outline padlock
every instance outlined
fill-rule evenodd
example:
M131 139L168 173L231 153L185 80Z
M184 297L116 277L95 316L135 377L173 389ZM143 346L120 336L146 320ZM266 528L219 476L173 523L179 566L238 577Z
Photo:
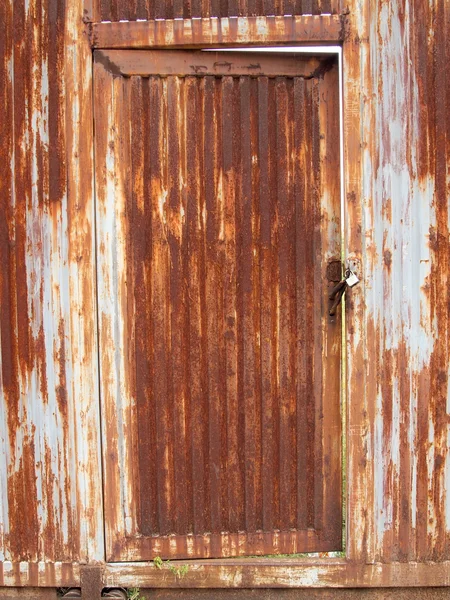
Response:
M352 287L356 285L359 281L358 277L352 271L348 269L345 274L345 280L348 286L348 287Z

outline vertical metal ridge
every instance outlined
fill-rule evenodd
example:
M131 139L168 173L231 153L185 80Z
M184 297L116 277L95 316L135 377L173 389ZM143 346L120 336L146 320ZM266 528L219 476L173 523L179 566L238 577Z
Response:
M313 12L313 0L302 0L302 6L301 10L302 14L312 14Z
M412 433L414 414L412 405L413 395L413 362L409 359L408 342L412 328L412 313L409 299L404 298L399 307L399 316L397 328L399 332L400 342L395 358L396 364L396 375L394 379L398 389L398 432L393 447L393 456L397 463L399 473L403 475L398 478L397 507L393 515L396 520L394 527L394 535L399 542L391 548L391 560L406 562L416 554L410 534L412 519L411 507L412 503L412 458L414 454L414 443ZM405 224L398 235L394 232L394 246L392 254L392 265L388 265L389 260L383 265L388 270L396 270L395 252L396 246L401 247L398 258L399 274L392 279L396 290L395 297L402 298L404 290L410 288L412 280L412 263L411 256L413 252L412 239L414 232L412 213L413 199L406 196L392 204L393 216L399 208L399 221ZM415 111L412 105L413 96L406 101L408 108L405 112L404 123L408 137L415 121L414 116ZM410 162L411 158L409 149L405 144L404 160ZM405 53L409 60L411 49L410 41L405 47ZM392 198L397 195L393 191ZM406 87L409 91L410 82Z
M142 341L142 351L146 353L146 387L143 401L148 405L149 417L147 428L147 439L142 442L148 450L148 462L146 463L149 474L148 480L141 482L140 498L146 494L146 501L150 503L149 525L152 532L159 532L158 506L157 447L156 441L157 429L155 405L154 382L157 375L153 358L155 340L154 335L154 319L152 310L154 273L153 254L153 236L155 215L153 209L152 192L155 176L155 168L152 159L153 135L146 139L141 133L147 129L144 121L141 130L136 129L135 136L142 138L144 142L142 184L141 198L136 197L135 201L143 203L143 216L145 220L143 224L145 239L143 243L145 251L144 263L142 267L143 283L146 293L139 297L139 301L145 303L143 310L147 318L145 329L135 325L135 336L145 333L145 337ZM158 84L153 77L142 81L143 116L153 132L152 125L156 127L158 110L156 92ZM133 220L130 224L130 233L134 224Z
M148 19L149 17L148 5L146 1L147 0L136 0L135 3L135 11L133 11L133 15L132 19Z
M417 51L421 47L427 50L417 53L417 68L421 74L421 84L418 88L421 109L420 128L421 132L417 142L418 164L418 183L424 185L427 181L427 175L431 176L433 189L430 194L435 194L434 169L434 158L432 148L436 149L434 111L435 106L434 73L433 64L435 59L430 57L434 54L427 32L434 17L432 8L429 2L423 2L414 11L415 19L421 21L416 33L417 39ZM420 375L421 383L418 396L418 450L417 505L417 560L422 561L431 560L430 540L432 531L429 510L429 504L432 463L430 452L432 448L429 443L430 438L433 433L434 424L431 419L430 405L433 374L433 359L431 358L428 369L422 368ZM434 320L435 301L431 292L426 296L427 302L424 306L427 321ZM430 244L430 254L424 258L429 261L428 275L433 290L435 248ZM435 234L436 218L431 207L431 217L428 232L424 232L430 241ZM436 324L431 322L427 333L431 337ZM426 350L430 351L428 343Z
M7 405L8 411L7 416L9 433L10 471L8 479L9 546L12 557L18 559L23 552L22 547L27 548L27 555L37 561L39 550L39 538L37 522L36 473L33 459L34 441L28 426L29 408L26 403L27 388L31 383L28 373L33 368L34 356L33 340L29 327L28 295L30 291L28 273L30 265L27 254L27 222L40 213L32 207L33 187L32 175L34 158L32 120L36 109L33 96L33 36L30 27L34 6L25 7L25 3L17 2L13 9L13 52L11 63L14 74L12 83L13 89L14 176L11 198L11 228L12 252L10 300L10 316L12 323L14 362L11 375L16 381L11 387ZM50 523L54 524L53 504L53 486L50 486L52 498L44 497ZM44 469L50 475L52 471L47 452ZM49 536L49 554L54 555L54 540ZM43 301L42 279L37 281L38 293ZM44 407L48 397L43 389L45 396L42 400ZM48 57L48 46L45 50Z
M169 10L165 11L165 4L164 0L149 0L152 4L149 5L152 6L154 13L154 18L157 19L165 19L170 18L169 16L172 5L171 2L168 6Z
M314 235L315 229L314 206L316 199L314 192L314 177L313 170L307 167L312 163L313 146L312 142L313 130L313 113L314 109L311 90L312 85L309 81L305 86L305 141L305 151L307 151L305 162L305 176L309 191L305 198L305 207L306 217L304 226L305 234L309 232L307 239L309 250L306 255L305 280L306 290L305 294L306 298L304 306L305 316L305 343L311 347L314 347L315 332L314 327L314 306L315 302L314 291L315 274L314 269ZM309 527L314 527L315 471L315 386L314 366L315 362L313 352L307 354L306 369L306 417L307 421L306 454L307 473L306 482L306 499L307 523Z
M274 0L263 0L263 14L266 15L271 15L275 14L275 7Z
M239 0L221 0L222 8L222 12L221 16L225 17L240 16L240 12L239 5L240 4ZM244 2L247 0L243 0Z
M210 474L208 470L211 449L217 450L211 445L210 434L210 419L213 412L217 415L218 391L215 386L214 377L217 373L217 351L214 327L216 323L214 318L217 314L218 307L214 287L215 278L214 265L215 251L210 211L214 202L216 188L215 183L215 153L216 149L213 144L215 127L214 118L215 105L214 100L214 79L207 76L201 86L203 125L203 131L199 130L201 171L200 195L198 208L201 234L197 251L201 254L202 266L200 285L202 302L201 310L203 353L203 361L202 366L205 376L205 392L202 397L202 409L198 416L200 422L202 426L202 433L199 440L199 447L202 454L201 476L202 480L199 484L194 516L194 532L200 532L204 520L205 510L209 510L209 499L206 494L209 489L205 487L206 481L210 486ZM213 360L211 356L211 350L215 351ZM211 277L214 282L211 286ZM206 422L207 427L203 428Z
M187 366L187 407L186 415L187 447L187 495L186 499L189 531L193 532L194 512L194 492L199 478L197 473L202 461L196 450L196 438L194 430L198 417L198 413L201 409L202 374L203 354L201 316L201 300L199 282L200 278L202 256L195 260L195 249L199 247L200 241L199 195L197 182L201 179L198 157L198 135L199 127L196 120L193 116L199 114L199 94L196 88L195 81L191 78L186 78L185 87L186 108L185 121L185 137L184 141L186 160L185 201L186 236L185 257L185 270L187 282L186 295L187 309L187 330L186 334L188 355Z
M216 15L220 16L222 14L220 9L222 0L202 0L202 15L209 17Z
M220 396L218 411L218 431L220 443L220 451L216 451L217 465L210 465L211 478L214 470L219 470L215 474L218 486L217 517L215 531L223 530L224 516L226 521L228 517L227 512L227 470L228 466L227 455L227 405L226 400L227 378L227 342L226 338L228 330L227 315L227 287L229 283L226 279L228 260L228 247L227 243L229 223L229 199L226 195L226 169L224 159L224 138L229 135L229 129L225 129L224 116L223 80L215 79L215 116L217 132L216 144L217 175L216 192L218 200L218 235L217 240L219 269L217 275L220 292L218 301L221 321L218 353L220 362L218 389ZM211 502L214 493L211 487ZM213 440L211 436L211 444Z
M202 16L202 0L191 0L190 9L185 3L184 8L184 13L183 11L184 18L197 18ZM209 17L209 11L206 11L205 17Z
M217 109L217 99L215 79L211 77L207 77L204 88L205 98L204 122L205 126L204 141L204 181L205 241L206 263L205 291L206 299L205 311L207 336L206 337L209 402L209 408L215 419L214 427L216 431L220 428L220 375L221 359L220 328L222 305L222 287L220 279L220 252L219 243L220 219L220 184L218 135L219 127ZM213 440L210 428L209 446L206 456L212 457L215 465L220 460L220 449L217 445L217 440ZM219 483L216 475L213 479L215 487Z
M311 185L312 190L311 197L313 204L311 208L311 213L313 217L313 234L312 245L313 251L311 277L314 302L313 315L313 391L315 410L314 438L314 524L317 529L322 529L323 501L322 462L322 438L323 434L322 421L323 402L322 393L322 318L321 311L323 292L323 283L321 265L322 252L320 230L320 200L321 196L320 181L321 166L320 161L320 134L319 111L320 93L318 80L312 80L311 91L311 104L312 112L311 116L312 130L311 142L312 146L311 165L314 176Z
M146 19L204 18L213 17L223 18L232 17L303 15L339 14L340 9L339 0L286 0L280 1L264 0L172 0L165 2L161 0L124 0L120 2L116 0L100 0L100 17L102 21L112 21Z
M245 325L244 316L245 307L244 298L245 289L244 256L244 233L243 229L244 213L244 187L243 164L242 129L243 125L242 118L241 78L233 78L234 129L233 136L236 136L236 153L233 158L237 174L235 192L235 215L236 249L235 257L236 265L236 307L237 337L236 402L237 411L236 428L236 462L239 475L239 486L236 492L235 501L239 503L237 509L237 530L245 530L246 485L245 454L242 450L245 446L245 405L243 401L245 391L244 330Z
M289 244L288 253L289 291L289 362L292 382L290 386L289 413L289 440L290 444L289 457L290 492L289 497L289 528L293 530L296 526L297 486L297 470L296 466L297 456L296 450L297 446L297 388L296 383L298 376L296 368L296 358L295 354L296 342L296 312L297 308L296 295L296 244L297 234L296 211L295 181L293 176L296 159L295 154L296 150L294 133L295 129L294 112L294 82L293 78L287 78L287 94L288 109L287 113L288 135L288 175L287 179L289 204Z
M296 450L297 472L297 485L296 527L307 528L307 507L309 500L307 492L307 481L309 469L306 450L307 446L307 397L308 393L306 369L307 328L305 311L308 288L307 283L307 277L309 265L306 266L308 245L306 237L307 233L302 228L306 229L307 218L306 193L307 153L306 149L305 120L305 81L300 78L294 78L294 136L295 162L293 170L295 202L295 221L296 231L295 264L296 283L295 294L296 304L295 309L295 356L296 388L297 422L297 446Z
M252 248L253 244L252 177L250 127L250 81L248 77L241 77L239 82L240 115L241 125L240 129L241 159L241 209L242 219L240 223L241 251L241 264L240 293L242 297L242 325L241 350L242 354L240 362L242 366L241 373L242 380L241 385L240 401L245 404L243 431L244 443L240 450L245 455L244 474L245 500L244 508L245 530L254 531L256 526L255 520L254 491L255 442L254 438L255 398L254 365L252 319L253 263Z
M271 290L270 316L271 322L270 326L271 344L270 350L272 363L271 375L272 381L272 422L273 440L272 444L273 502L272 514L273 528L280 529L281 525L280 510L280 500L281 486L280 482L279 453L280 427L279 416L280 404L279 367L279 343L278 326L279 304L279 275L277 254L279 242L279 202L277 190L278 180L278 155L277 138L278 134L277 111L277 79L268 79L268 133L269 187L271 203L270 245L270 275L269 279Z
M172 359L175 350L173 337L172 310L173 291L172 286L173 266L172 245L174 225L171 206L172 194L171 149L172 151L171 120L172 115L171 104L171 94L174 78L162 78L162 124L160 154L162 165L161 187L162 191L159 201L164 266L162 272L164 279L163 284L164 292L160 295L155 295L155 303L161 303L164 313L164 321L165 347L161 350L164 354L164 366L161 370L161 376L166 375L166 381L165 396L160 396L159 401L163 403L163 414L165 446L164 451L167 468L165 483L165 513L163 517L167 525L166 533L172 533L176 531L175 466L175 441L174 420L175 396L173 384L174 370Z
M181 144L184 128L183 108L185 104L184 99L184 81L177 77L172 77L167 80L167 103L168 107L167 122L167 169L168 175L167 188L168 192L167 203L167 235L170 257L170 288L171 354L172 419L173 445L174 450L173 461L174 508L176 507L174 519L175 531L181 534L187 534L187 515L185 499L187 494L185 442L186 438L185 422L186 408L186 387L185 383L186 351L187 341L184 337L184 322L186 313L185 292L186 283L183 268L183 249L185 242L184 209L182 194L185 176L183 154Z
M342 1L340 0L330 0L330 10L331 14L338 14L341 12L342 8Z
M261 368L261 314L262 306L261 301L260 278L261 254L261 238L260 185L259 181L261 171L259 161L259 125L260 113L258 87L258 81L254 78L250 78L250 100L251 106L250 117L252 184L252 192L253 236L252 259L253 281L252 299L253 303L253 310L252 319L253 323L254 371L255 415L253 425L255 429L255 476L254 493L256 530L261 532L262 528L262 409L261 376L259 376Z
M121 6L122 10L126 8L127 4L123 3L125 4L120 5L119 0L109 0L110 2L111 17L110 21L116 21L120 20L120 16L121 16L119 11ZM127 0L128 4L129 0Z
M138 188L134 190L133 207L134 216L129 225L129 231L133 241L134 250L133 257L135 270L140 266L141 288L135 287L135 302L140 305L141 314L145 316L145 322L140 323L137 311L134 335L137 343L139 339L142 364L142 370L136 369L136 386L142 385L142 396L136 399L145 411L139 413L139 429L143 430L144 439L139 434L139 445L142 446L143 457L140 463L144 474L148 474L140 483L140 496L141 506L146 506L149 513L145 521L141 516L142 527L148 527L151 532L159 532L158 505L159 489L157 471L157 428L155 406L156 400L154 393L155 367L153 358L154 350L154 322L152 309L154 277L153 268L153 243L154 217L152 201L152 189L155 176L152 152L155 145L152 138L146 140L142 133L146 128L147 122L152 129L157 126L157 113L158 109L156 95L157 82L154 78L142 80L139 87L132 77L131 83L137 87L142 96L137 98L135 91L134 98L142 101L143 107L131 105L131 119L135 127L132 140L132 154L136 152L136 159L132 164L137 163L136 183ZM137 226L141 228L143 238L136 244L134 230ZM143 257L140 265L138 257L142 251ZM139 215L136 205L140 205ZM137 118L142 115L142 120Z
M155 7L155 0L146 0L146 5L148 18L149 20L152 19L152 20L156 18Z
M320 10L320 14L328 14L332 13L332 0L321 0Z
M225 77L221 86L222 100L222 133L223 190L225 204L224 217L225 252L226 265L223 276L224 296L225 340L224 358L225 378L224 384L225 396L226 455L224 469L225 477L229 477L230 482L222 487L223 492L223 525L226 530L230 530L235 525L231 514L234 510L232 497L228 485L237 485L237 467L229 457L230 449L230 408L234 406L235 398L235 383L237 365L236 354L237 317L236 312L236 280L235 257L235 209L234 200L236 180L236 172L234 160L234 135L224 135L225 132L233 132L234 122L233 89L233 78Z
M191 17L191 5L190 7L191 0L188 2L181 0L173 0L173 18L183 18L184 16L184 8L186 8L186 12L189 13L187 17Z
M192 312L191 303L191 279L196 277L195 268L191 269L190 246L192 204L197 204L193 189L195 185L195 178L199 179L198 161L194 160L194 167L191 167L192 159L191 140L195 149L198 129L198 121L191 118L191 113L198 114L198 90L192 86L192 78L186 78L183 83L184 89L184 95L183 116L184 124L182 140L183 166L183 213L181 219L184 231L183 262L182 270L184 281L184 300L185 310L184 327L185 347L184 352L185 397L185 423L186 437L185 441L186 479L186 493L187 533L193 532L193 457L192 453L194 429L193 424L193 410L194 402L191 387L192 367L191 356L194 351L191 338L191 316ZM195 245L196 235L195 228L192 233ZM195 347L198 352L198 342ZM196 320L195 313L192 318Z
M209 414L206 450L205 476L208 482L208 492L205 498L205 521L209 523L212 516L213 500L214 493L218 496L214 508L215 521L221 509L221 485L220 476L217 470L221 462L222 414L221 400L222 396L222 360L223 348L222 344L223 332L223 286L221 278L222 260L223 253L221 241L223 204L222 192L221 149L220 97L219 81L208 75L205 83L204 140L204 181L205 245L206 269L205 286L206 302L205 306L206 338L206 355L208 377L209 401L208 406ZM219 439L213 439L213 433L219 434Z
M235 84L232 77L224 77L222 85L222 132L231 131L232 135L223 135L222 142L223 170L225 203L225 234L226 270L224 274L224 306L226 322L225 360L226 429L226 474L224 508L224 525L229 531L237 530L239 520L238 515L238 499L233 495L241 486L239 470L237 459L238 444L237 439L237 343L237 329L239 325L236 300L237 288L236 253L236 230L235 199L237 191L238 174L236 167L236 127Z
M207 363L208 383L208 401L209 417L206 421L209 426L209 434L205 448L205 459L213 460L213 465L220 461L220 449L217 445L217 440L211 440L211 426L213 422L209 420L214 414L215 428L220 428L220 402L221 392L220 388L221 348L220 341L221 333L220 328L222 304L222 287L220 279L220 251L219 246L220 216L219 183L220 185L218 135L219 130L216 82L214 77L208 75L205 79L204 94L204 202L204 237L206 266L205 279L205 319L206 323L205 354ZM210 498L204 497L204 513L211 510ZM210 474L206 460L205 465L205 477L210 484ZM218 483L216 476L213 480L216 487Z
M295 13L295 0L284 0L282 1L283 7L283 13L286 15L294 15Z
M258 85L259 130L258 134L259 148L259 165L260 175L259 179L260 249L260 266L259 270L260 280L260 343L261 351L260 358L261 380L261 439L262 451L261 455L262 467L261 487L262 515L261 530L266 531L273 529L273 424L272 395L273 391L272 374L272 296L271 273L271 231L273 220L269 171L271 163L269 159L269 81L267 77L259 77Z
M156 78L152 83L154 110L152 114L152 127L154 143L151 149L152 183L152 200L154 220L152 224L152 312L154 316L153 325L153 352L156 422L158 502L158 514L159 532L164 535L173 531L172 496L173 458L171 454L172 449L169 425L171 404L169 400L171 372L168 366L170 359L170 291L167 284L167 277L170 267L169 250L166 236L167 202L167 168L163 157L167 156L167 98L166 81Z
M288 175L290 146L289 142L288 105L288 99L287 80L279 76L276 80L277 121L277 197L279 242L277 247L278 255L278 270L279 274L278 285L278 318L277 323L279 342L279 361L278 380L280 399L279 424L280 506L280 530L289 529L290 497L291 492L290 485L290 403L292 399L292 393L291 384L292 380L289 331L291 326L289 261L290 251L290 226L292 219L290 212L290 205Z
M140 472L151 456L151 433L147 429L150 418L150 400L146 392L150 382L149 363L145 345L149 316L147 308L147 294L151 294L151 290L147 291L145 271L147 245L146 236L146 222L143 178L146 171L144 164L144 139L139 133L144 125L143 97L147 96L146 108L148 105L148 92L144 95L142 79L134 77L126 85L130 88L132 117L130 122L131 136L131 177L132 181L131 204L127 216L129 220L129 239L131 260L128 264L128 280L134 286L128 291L133 298L129 300L134 306L135 331L134 336L136 403L138 418L138 459ZM140 489L140 509L139 528L144 534L152 531L149 521L151 513L151 490L154 483L144 475L139 478Z
M320 6L321 0L312 0L312 13L313 15L317 15L320 14Z
M202 138L204 90L198 88L198 82L190 79L191 97L197 93L197 101L190 109L188 121L193 130L188 140L188 171L191 206L189 211L190 233L188 242L190 259L191 282L189 306L194 317L191 328L191 379L193 391L192 400L192 471L193 475L192 496L192 531L197 532L200 520L199 514L203 512L205 488L205 472L207 468L207 445L206 434L202 424L206 412L210 413L205 402L205 392L208 388L206 370L207 361L205 310L206 301L204 284L206 268L205 246L204 237L205 233L203 191L203 142ZM197 127L193 127L198 117Z

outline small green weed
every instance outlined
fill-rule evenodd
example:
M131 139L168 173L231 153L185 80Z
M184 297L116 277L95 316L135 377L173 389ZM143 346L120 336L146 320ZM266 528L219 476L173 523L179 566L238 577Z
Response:
M146 600L145 596L141 596L140 593L140 589L138 588L129 588L127 591L127 596L128 600Z
M154 566L158 569L162 569L166 566L170 572L174 574L177 579L181 579L188 573L189 569L189 565L186 564L178 566L171 564L169 560L164 561L158 556L153 559Z
M173 565L169 565L169 570L175 575L177 579L182 579L187 573L189 569L189 565L185 564L178 567L177 567Z

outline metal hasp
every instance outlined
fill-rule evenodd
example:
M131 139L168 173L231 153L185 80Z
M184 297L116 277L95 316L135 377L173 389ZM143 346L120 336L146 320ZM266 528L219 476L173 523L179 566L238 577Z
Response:
M341 302L342 298L344 295L348 287L354 287L359 281L358 277L356 276L354 272L349 269L347 269L345 273L345 277L335 285L332 289L329 294L329 300L333 302L329 310L329 316L335 316L337 308Z

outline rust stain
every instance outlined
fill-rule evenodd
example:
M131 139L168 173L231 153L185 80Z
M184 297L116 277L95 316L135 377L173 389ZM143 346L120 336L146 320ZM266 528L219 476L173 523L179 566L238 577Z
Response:
M37 510L37 481L34 462L35 448L33 440L27 436L22 441L21 454L16 470L8 475L8 507L9 533L5 535L7 547L16 561L22 561L35 560L39 550L39 524Z
M361 388L361 379L353 379L349 399L362 397L366 409L375 408L375 421L368 420L367 413L351 412L350 422L363 430L365 441L372 450L363 469L354 468L354 479L374 486L374 496L366 498L349 489L350 503L365 515L361 523L351 520L356 546L363 535L369 560L393 561L444 560L449 553L448 532L448 332L449 310L447 278L448 270L448 192L446 159L449 141L448 115L445 111L450 95L448 80L440 76L448 58L448 13L444 3L425 0L395 1L373 0L368 11L355 7L349 10L350 40L356 50L346 67L357 73L369 52L372 62L359 81L362 90L357 95L366 106L361 116L362 142L367 163L361 167L355 162L355 178L364 177L366 166L373 175L373 181L365 188L364 209L367 220L360 230L368 247L352 242L351 252L362 247L366 277L364 319L360 322L350 306L349 333L360 333L371 366L363 367L362 357L350 353L350 373L371 373L365 387ZM352 205L350 232L358 232L360 222ZM358 452L355 448L350 451L350 462ZM357 157L360 151L354 148L352 156Z
M29 580L36 581L37 561L79 560L80 538L84 533L77 526L77 510L74 501L79 472L74 431L69 415L74 413L71 376L78 366L71 364L73 346L68 347L68 325L65 320L71 307L67 231L66 94L66 60L67 6L65 1L4 2L0 10L0 75L2 108L0 162L0 250L3 262L0 274L0 327L2 399L5 417L1 424L4 451L1 455L2 488L8 501L8 511L3 511L1 528L5 533L0 551L7 561L34 561Z
M173 48L178 46L203 48L212 46L246 44L253 45L260 44L264 45L286 43L339 43L343 41L344 32L342 18L336 14L319 16L306 15L271 17L220 18L163 20L116 22L100 22L91 24L89 31L91 43L94 48L143 48L160 47Z

